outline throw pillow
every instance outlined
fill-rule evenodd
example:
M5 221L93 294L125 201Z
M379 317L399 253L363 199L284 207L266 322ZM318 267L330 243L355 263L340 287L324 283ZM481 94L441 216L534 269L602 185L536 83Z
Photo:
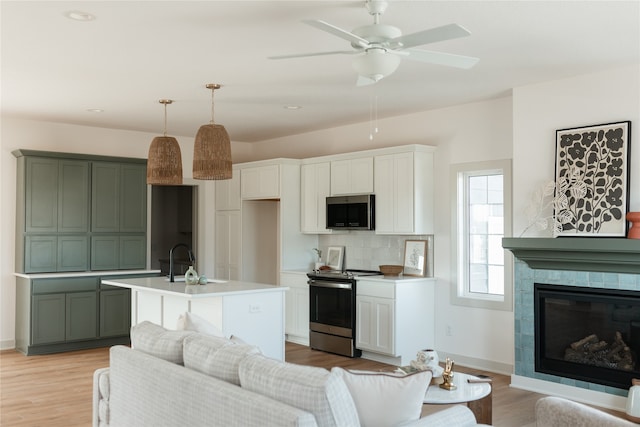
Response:
M340 376L346 384L355 403L362 427L384 427L395 426L420 418L424 397L432 377L432 373L428 371L417 372L406 375L402 374L359 371L351 371L336 367L332 369L332 373Z
M259 354L260 351L258 347L245 344L238 344L230 340L222 338L196 334L186 338L184 342L184 366L188 368L236 385L240 385L239 372L239 365L243 359L252 354Z
M196 333L192 331L174 331L168 330L161 326L148 321L145 321L131 327L131 340L132 348L173 363L183 365L183 341L186 337Z
M225 337L224 333L215 325L198 315L189 312L185 312L179 316L176 327L177 330L186 330L193 331L216 337Z
M246 358L240 363L240 381L242 387L308 412L313 414L319 427L359 427L358 413L348 390L343 380L338 376L322 368L298 365L279 361L261 356L254 355Z

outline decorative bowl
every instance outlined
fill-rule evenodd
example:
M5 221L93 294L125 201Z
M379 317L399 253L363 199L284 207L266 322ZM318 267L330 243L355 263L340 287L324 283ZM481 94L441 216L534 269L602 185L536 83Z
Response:
M403 270L403 266L401 265L379 265L379 268L381 272L382 272L384 276L398 276Z

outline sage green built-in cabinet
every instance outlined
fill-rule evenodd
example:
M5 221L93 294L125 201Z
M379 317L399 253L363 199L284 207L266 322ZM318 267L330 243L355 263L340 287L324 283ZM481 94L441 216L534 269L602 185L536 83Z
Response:
M118 344L128 344L131 321L131 297L130 290L101 284L102 279L118 277L141 277L158 275L154 273L131 275L93 275L66 277L62 275L40 278L36 275L18 275L16 282L16 349L28 355L50 353Z
M138 269L146 268L147 191L146 178L146 160L19 150L14 153L18 160L17 216L16 271L28 273L67 272Z

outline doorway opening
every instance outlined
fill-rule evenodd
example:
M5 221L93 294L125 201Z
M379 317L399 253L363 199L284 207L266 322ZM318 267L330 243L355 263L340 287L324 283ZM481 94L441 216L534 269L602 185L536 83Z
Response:
M196 257L196 265L198 260L196 251L197 221L195 217L197 210L197 186L183 185L179 186L151 186L151 238L150 265L151 269L159 269L164 274L169 274L169 253L172 247L180 243L184 243L190 247ZM187 250L183 248L177 248L174 252L174 266L176 275L183 275L191 264L188 257Z

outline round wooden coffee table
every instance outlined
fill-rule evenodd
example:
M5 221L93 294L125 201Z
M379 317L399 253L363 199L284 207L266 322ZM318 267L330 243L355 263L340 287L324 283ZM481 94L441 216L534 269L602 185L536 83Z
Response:
M433 384L428 387L423 401L426 404L449 404L466 403L469 408L474 414L478 423L492 425L492 392L491 383L484 382L480 383L469 383L467 379L480 379L475 376L458 372L454 372L453 383L456 387L456 390L448 390L441 388L437 384Z

